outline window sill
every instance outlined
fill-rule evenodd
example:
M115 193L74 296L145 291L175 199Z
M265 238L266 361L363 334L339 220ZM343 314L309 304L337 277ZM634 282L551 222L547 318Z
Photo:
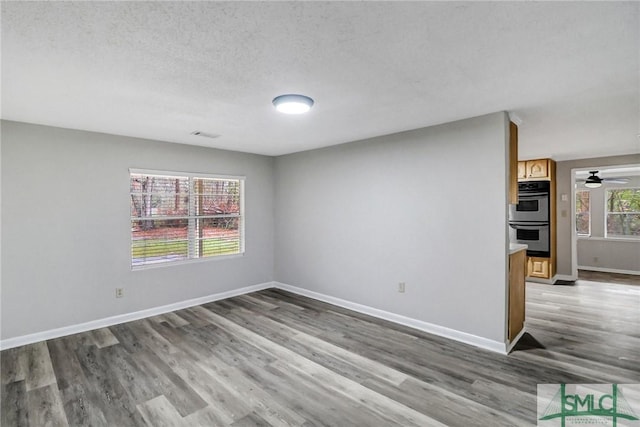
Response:
M613 237L604 237L582 236L577 236L578 241L579 240L601 241L622 242L633 242L640 243L640 238L635 238Z
M244 257L244 252L239 254L222 255L218 256L184 260L177 261L161 262L156 263L137 266L131 266L131 271L140 271L152 269L169 267L186 265L190 264L194 264L206 262L221 261Z

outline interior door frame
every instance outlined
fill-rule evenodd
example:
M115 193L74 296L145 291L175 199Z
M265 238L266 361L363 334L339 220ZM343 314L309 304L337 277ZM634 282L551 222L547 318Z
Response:
M576 217L575 213L576 207L576 172L598 170L598 171L615 168L629 168L640 167L640 164L619 164L617 165L595 166L571 168L571 209L570 213L571 217L571 272L573 280L577 280L578 276L577 234L576 227ZM590 204L590 213L593 208Z

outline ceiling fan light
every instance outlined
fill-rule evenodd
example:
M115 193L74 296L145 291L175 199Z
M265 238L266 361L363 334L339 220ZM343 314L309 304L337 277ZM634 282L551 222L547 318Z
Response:
M590 188L597 188L601 186L602 184L602 179L596 175L598 171L590 171L591 175L586 179L585 183L585 187Z
M279 112L286 114L302 114L307 112L310 110L314 103L313 99L304 95L294 94L286 94L284 95L280 95L273 99L272 103Z

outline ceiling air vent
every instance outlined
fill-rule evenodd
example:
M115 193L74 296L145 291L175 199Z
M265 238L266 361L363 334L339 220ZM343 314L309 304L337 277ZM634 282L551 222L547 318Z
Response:
M220 136L219 134L216 134L199 131L195 131L190 134L192 135L199 136L214 139L212 138L216 138Z

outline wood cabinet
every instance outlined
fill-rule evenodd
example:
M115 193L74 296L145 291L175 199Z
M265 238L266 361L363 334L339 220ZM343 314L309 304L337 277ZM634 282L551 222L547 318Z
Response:
M519 171L518 152L518 128L516 124L510 121L509 152L509 169L510 173L509 178L509 204L518 204L518 185Z
M526 251L522 250L509 255L509 300L508 333L508 338L509 342L514 340L524 327L525 315L525 282L526 260Z
M551 164L549 159L534 159L536 160L518 161L518 180L522 181L525 180L551 180L553 177Z
M552 279L556 270L556 265L557 239L556 234L557 230L556 217L556 186L555 179L556 163L551 159L535 159L519 161L517 166L518 176L518 181L528 181L543 180L550 181L550 189L549 208L550 216L549 220L550 236L550 255L548 258L536 257L527 257L527 277L542 279Z
M547 279L551 278L552 267L550 258L532 257L527 257L527 276L540 278Z
M525 180L527 175L526 174L526 162L524 161L518 161L517 168L517 179L520 180Z
M526 166L526 170L527 178L550 179L549 167L548 166L549 164L548 159L541 159L539 160L533 160L527 161Z

